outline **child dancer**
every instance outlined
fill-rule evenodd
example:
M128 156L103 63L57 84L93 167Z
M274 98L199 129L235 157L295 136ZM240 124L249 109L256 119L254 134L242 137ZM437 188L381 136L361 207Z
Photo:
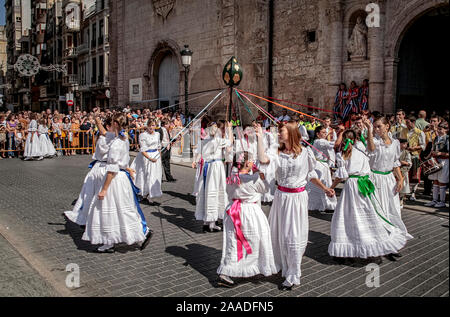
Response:
M300 285L302 255L305 251L308 240L308 195L304 188L309 180L318 186L331 197L334 196L334 190L326 187L319 180L315 171L316 160L311 150L300 145L301 137L296 121L292 121L286 124L279 124L279 137L280 147L277 154L267 156L264 150L262 129L258 129L258 155L261 165L261 171L268 164L274 164L276 179L278 186L274 198L269 217L273 250L277 269L282 271L282 276L286 278L280 288L282 290L292 290L293 285Z
M160 135L156 130L156 120L150 120L147 126L147 130L142 133L140 133L139 138L140 152L131 165L131 169L136 170L136 176L135 183L137 187L141 189L141 193L142 197L146 198L149 202L153 199L162 196L161 186L162 178L161 146Z
M409 170L411 169L412 165L412 161L410 152L408 150L408 143L406 139L399 139L401 152L400 157L401 170L402 176L404 180L403 185L403 187L400 192L400 205L402 209L403 207L405 198L407 194L410 194L409 175Z
M389 134L389 125L385 117L379 117L374 119L373 128L371 122L367 119L363 120L368 132L367 137L367 147L369 154L369 161L372 173L370 178L375 186L374 196L381 205L381 211L383 211L383 216L396 227L402 231L407 239L413 238L408 232L401 218L401 211L399 193L403 185L403 180L400 169L400 144L398 140L392 138ZM389 254L387 258L394 262L398 254ZM375 131L376 139L373 135Z
M219 276L218 285L232 288L235 284L231 277L251 277L260 274L269 276L277 273L272 249L269 223L259 204L261 194L269 190L269 185L262 173L252 173L253 163L249 158L248 152L235 155L233 165L234 171L228 180L227 191L230 202L224 216L224 232L222 256L221 263L217 271Z
M449 138L448 134L449 130L448 123L444 121L439 124L437 132L437 136L433 142L431 155L438 160L438 161L443 167L439 172L429 175L428 179L433 180L433 201L429 202L424 206L439 208L446 208L446 190L449 177Z
M323 126L318 126L315 131L315 140L313 145L316 149L311 150L315 156L317 163L315 167L315 171L318 177L323 184L329 188L332 184L332 178L330 168L329 153L334 151L335 141L327 141L327 129ZM329 198L319 187L309 182L306 187L309 195L308 204L308 210L317 210L323 212L331 212L335 209L337 202L337 198L334 196Z
M34 158L37 158L37 160L42 160L43 158L41 151L41 149L38 131L38 125L36 119L36 114L31 112L30 117L31 121L29 125L27 138L24 153L24 159L25 161L30 160Z
M339 263L344 263L346 258L376 258L376 263L381 263L381 256L398 252L406 243L406 237L402 232L383 217L380 205L376 203L374 195L375 188L369 179L370 171L369 158L362 152L353 147L356 140L356 133L352 130L348 130L343 133L344 140L342 153L337 153L337 169L332 187L333 188L343 180L347 180L333 215L331 227L331 242L328 248L328 252Z
M48 135L48 128L46 124L46 119L42 117L39 121L39 125L38 128L40 147L41 155L45 157L45 158L52 157L56 155L56 151Z
M228 202L226 191L226 178L224 165L222 161L223 157L222 150L227 147L231 147L233 143L232 128L232 124L228 121L226 125L228 132L229 139L223 139L215 122L211 122L208 127L209 133L209 137L201 141L201 148L202 164L200 167L200 174L197 185L198 193L196 199L196 209L195 216L197 220L203 221L203 232L216 232L221 231L220 227L216 225L216 221L223 218L223 213ZM195 161L192 167L196 168L197 165Z
M89 164L90 170L86 176L79 196L72 211L67 211L64 213L67 218L73 222L85 227L90 205L95 195L103 185L104 180L107 173L106 170L108 154L111 143L115 138L116 136L112 126L112 118L107 118L105 121L106 131L103 126L100 119L96 116L96 123L99 129L99 136L96 145L96 149L92 158L94 161Z
M137 194L139 191L133 184L128 166L129 160L129 143L124 128L126 125L126 117L122 114L116 114L113 118L113 125L116 137L111 143L106 164L106 175L102 188L96 188L96 195L90 205L86 225L86 229L81 239L89 241L93 244L104 244L96 250L100 253L110 253L114 252L114 245L121 242L131 245L142 241L141 250L145 248L151 238L152 234L148 227L138 201Z

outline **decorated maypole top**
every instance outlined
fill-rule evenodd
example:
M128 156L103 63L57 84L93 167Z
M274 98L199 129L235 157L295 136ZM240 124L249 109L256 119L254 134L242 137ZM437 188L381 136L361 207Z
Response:
M243 75L242 68L238 62L235 56L233 56L227 63L224 68L223 71L223 79L226 85L229 86L230 92L230 101L228 110L227 115L227 119L231 120L232 102L232 90L234 86L238 86L240 84Z

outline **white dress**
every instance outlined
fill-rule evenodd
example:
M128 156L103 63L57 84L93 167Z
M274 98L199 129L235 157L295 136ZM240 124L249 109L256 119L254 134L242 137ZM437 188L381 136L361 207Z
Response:
M400 143L397 139L390 138L392 143L390 145L386 145L382 139L376 136L374 139L375 148L374 152L369 153L369 161L372 172L370 177L376 189L375 196L382 207L383 216L387 219L404 233L407 239L411 239L413 238L407 231L407 229L401 218L401 210L399 194L395 192L396 184L396 180L393 173L392 174L393 169L401 166L400 159L401 152ZM391 172L390 174L386 175L376 173L373 171L380 172Z
M273 200L276 187L275 170L273 164L269 164L265 169L265 173L264 174L266 179L270 186L268 191L264 192L261 197L261 201L266 202L272 202ZM272 133L270 132L265 132L263 142L264 140L264 146L265 152L268 156L277 154L279 145L276 141Z
M29 125L27 138L24 151L24 158L30 158L43 156L41 152L40 139L39 140L38 129L38 125L36 121L37 120L32 120ZM31 143L31 137L33 134L33 140Z
M76 223L79 225L86 225L87 215L95 194L100 191L104 183L105 179L108 154L111 143L115 138L115 133L107 132L106 136L100 135L96 144L96 149L93 158L94 162L91 163L92 167L86 176L79 196L73 210L64 212L65 214L71 221Z
M308 218L308 194L306 190L299 193L290 193L282 192L277 188L275 192L274 198L269 216L269 221L271 232L272 243L276 266L278 271L282 270L282 275L291 284L296 285L300 284L302 257L307 246L309 225ZM278 154L271 154L269 157L270 161L269 165L273 164L274 166L276 180L279 186L293 189L305 187L308 181L318 176L315 171L316 159L310 149L306 148L302 148L302 152L296 157L282 153ZM265 165L261 165L261 171L264 172Z
M241 210L239 214L241 223L241 229L244 236L251 248L252 253L248 255L244 245L242 248L243 258L238 261L238 251L235 227L232 219L225 211L223 223L224 227L222 258L217 273L233 277L249 277L261 274L268 276L278 273L274 261L269 224L267 218L258 204L261 194L269 190L269 185L267 181L263 181L259 178L259 174L254 174L250 175L239 175L241 181L241 185L231 184L227 186L228 197L232 201L225 210L229 210L236 199L241 201Z
M130 167L136 171L135 184L141 191L141 195L150 199L160 197L162 196L161 184L162 182L162 166L161 157L159 151L161 148L160 135L157 131L151 134L145 131L139 135L140 152L136 157ZM149 160L141 153L146 152L150 158L158 160L154 163Z
M331 229L331 242L327 250L331 256L340 257L361 258L376 257L392 253L397 253L406 243L406 236L398 229L388 224L377 215L374 206L369 197L365 197L361 195L358 189L358 178L349 178L350 175L368 176L370 173L369 158L358 150L353 149L351 158L346 161L343 159L341 153L337 154L336 160L337 166L336 177L343 179L347 179L332 218ZM377 210L381 210L380 204L376 204Z
M228 199L226 191L226 181L225 168L222 159L222 150L227 147L231 147L231 140L216 137L212 138L210 137L201 141L201 149L203 161L204 162L197 180L195 187L197 192L196 203L196 209L195 216L197 220L201 220L205 222L213 222L223 218L224 210L228 203Z
M39 137L40 145L40 149L42 156L47 157L55 156L56 155L56 151L48 135L48 130L47 126L43 125L39 125L38 128Z
M326 210L334 210L337 204L337 200L336 196L330 198L318 187L314 184L309 182L306 187L308 192L309 198L308 209L311 210L325 211ZM312 153L313 152L317 161L315 169L318 177L323 184L328 187L332 187L332 178L328 158L326 157L315 149L312 149ZM334 153L334 142L331 142L324 139L315 139L313 146L328 156L331 151Z
M111 143L108 155L106 167L106 172L114 172L115 176L112 181L103 200L98 200L98 195L101 190L103 185L95 188L95 193L88 212L86 227L82 239L90 241L93 244L105 244L109 245L123 242L129 245L145 241L144 231L148 228L144 228L143 220L139 214L136 202L136 197L129 179L123 170L127 168L130 159L129 154L129 142L117 137Z

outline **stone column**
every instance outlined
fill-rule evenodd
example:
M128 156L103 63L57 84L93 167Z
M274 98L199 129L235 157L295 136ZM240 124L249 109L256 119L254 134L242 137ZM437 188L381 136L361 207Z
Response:
M330 43L330 57L329 72L328 95L327 103L331 108L334 103L334 99L340 83L342 82L343 47L343 0L332 0L329 7L330 25L330 30L331 30L329 39Z
M395 108L397 92L397 73L399 58L386 58L385 61L385 78L384 101L384 111L388 113L393 113L397 110Z
M369 55L370 62L369 65L369 80L370 84L369 97L369 109L372 111L376 111L385 112L384 99L384 30L384 26L386 21L385 16L385 0L379 0L375 2L380 6L380 27L369 27L368 31Z

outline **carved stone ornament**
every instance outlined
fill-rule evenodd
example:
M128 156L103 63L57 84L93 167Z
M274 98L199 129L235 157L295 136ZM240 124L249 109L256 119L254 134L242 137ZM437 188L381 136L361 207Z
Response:
M163 17L163 19L166 19L168 15L172 10L173 9L175 4L175 0L152 0L154 8L157 14Z

